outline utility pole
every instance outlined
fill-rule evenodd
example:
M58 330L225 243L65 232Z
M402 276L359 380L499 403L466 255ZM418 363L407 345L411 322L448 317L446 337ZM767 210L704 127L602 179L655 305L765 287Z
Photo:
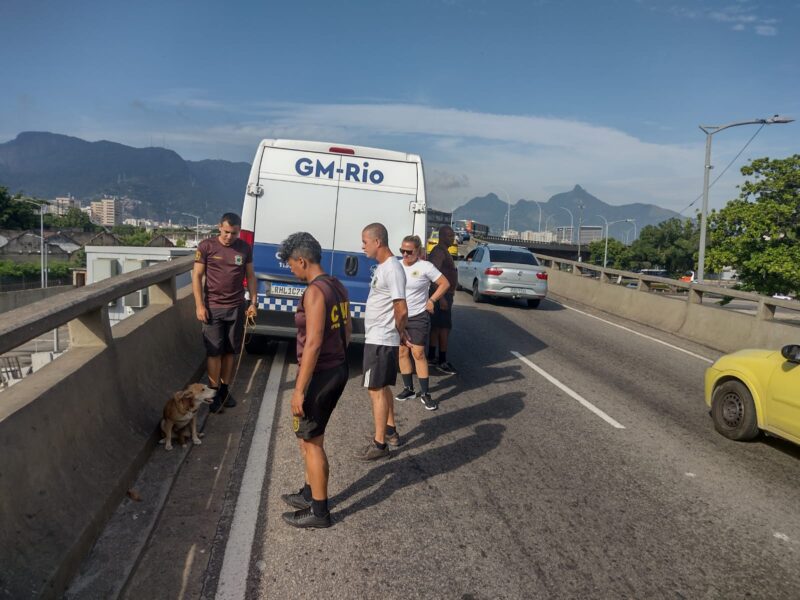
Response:
M579 212L578 226L579 224L577 242L578 246L578 250L577 261L581 263L581 242L582 220L582 214L584 206L583 202L580 200L578 204Z

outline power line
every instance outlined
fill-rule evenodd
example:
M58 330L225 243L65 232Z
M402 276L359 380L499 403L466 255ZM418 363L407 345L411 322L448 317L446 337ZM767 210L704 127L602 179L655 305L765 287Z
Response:
M741 155L767 123L762 123L761 125L737 154L728 164L724 169L709 185L709 189L723 176L732 165ZM703 197L702 193L688 205L677 214L682 214L699 200Z

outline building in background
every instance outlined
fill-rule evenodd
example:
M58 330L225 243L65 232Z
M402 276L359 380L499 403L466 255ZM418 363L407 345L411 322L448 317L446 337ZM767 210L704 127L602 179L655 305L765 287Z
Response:
M592 226L580 226L580 245L587 245L593 241L600 240L604 237L604 226L590 225Z
M61 217L65 216L70 209L74 208L80 210L82 208L80 200L77 199L70 195L63 197L56 197L50 206L50 212L55 215Z
M521 233L521 239L528 241L531 241L545 243L551 243L556 241L556 234L551 231L534 231L528 230Z
M142 247L122 246L86 246L86 285L115 276L131 272L157 263L174 259L195 252L189 248L162 247L146 246ZM148 289L144 288L113 301L107 309L112 326L143 308L149 304ZM176 279L176 284L179 289L191 283L191 272L181 274Z
M97 224L110 227L121 224L122 220L121 209L118 199L116 197L112 198L105 198L99 201L95 201L91 202L91 220Z

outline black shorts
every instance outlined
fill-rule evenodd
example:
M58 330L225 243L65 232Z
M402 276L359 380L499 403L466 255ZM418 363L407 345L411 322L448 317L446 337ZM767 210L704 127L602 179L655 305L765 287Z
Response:
M363 358L363 377L362 381L363 387L371 389L379 389L388 386L392 386L396 384L396 380L398 369L398 364L399 350L397 346L389 346L370 344L365 344Z
M434 305L434 312L431 319L431 329L452 329L452 309L454 298L454 294L448 293L444 297L449 307L445 310L441 309L438 301Z
M422 346L426 345L430 330L430 317L428 312L424 310L424 312L409 318L407 323L406 330L413 345Z
M305 440L309 440L324 434L329 419L346 385L348 378L348 366L346 362L338 366L313 374L305 395L303 406L304 416L300 417L293 417L293 429L297 437Z
M238 354L242 345L245 317L245 305L243 304L237 307L225 308L208 308L209 322L203 324L202 329L203 337L207 355L213 357L230 354Z

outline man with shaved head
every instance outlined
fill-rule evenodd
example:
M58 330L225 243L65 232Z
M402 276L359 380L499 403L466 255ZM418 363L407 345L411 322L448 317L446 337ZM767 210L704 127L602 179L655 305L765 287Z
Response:
M388 457L389 451L387 444L400 445L400 438L396 428L394 409L394 396L389 386L395 386L398 367L399 345L407 338L405 333L408 311L405 298L406 280L405 273L400 263L389 249L388 233L384 225L374 222L362 230L362 248L367 257L377 260L378 264L373 273L365 313L365 333L363 386L367 388L372 403L375 431L374 438L355 455L361 461L372 461Z

